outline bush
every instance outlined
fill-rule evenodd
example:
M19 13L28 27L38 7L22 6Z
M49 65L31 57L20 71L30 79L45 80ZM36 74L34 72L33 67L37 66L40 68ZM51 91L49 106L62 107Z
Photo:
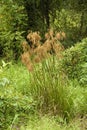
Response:
M71 79L75 79L79 81L80 84L81 82L81 84L86 86L87 84L87 38L85 39L83 39L81 43L78 43L74 46L73 46L65 51L63 57L64 55L62 62L62 67L64 71L69 78Z
M21 49L20 44L23 39L24 39L23 36L25 30L23 29L26 28L26 23L27 23L26 19L26 14L25 10L23 6L19 5L15 2L12 0L5 1L1 0L0 3L1 8L0 9L0 26L1 24L0 29L0 56L6 57L7 59L11 58L9 59L13 59L16 58L17 60L21 52Z

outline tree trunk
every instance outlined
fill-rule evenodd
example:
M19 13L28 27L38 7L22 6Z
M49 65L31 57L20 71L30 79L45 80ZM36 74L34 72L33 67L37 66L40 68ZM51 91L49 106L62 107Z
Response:
M84 20L84 10L81 15L80 28L80 32L79 32L82 37L83 32Z
M45 11L45 15L47 27L48 29L50 27L50 23L49 12L49 3L50 5L49 0L47 0L46 3L45 9L46 7Z
M44 23L46 23L46 27L49 28L50 27L50 23L49 12L49 4L50 6L49 0L41 0L40 3L40 7L42 15L44 19Z

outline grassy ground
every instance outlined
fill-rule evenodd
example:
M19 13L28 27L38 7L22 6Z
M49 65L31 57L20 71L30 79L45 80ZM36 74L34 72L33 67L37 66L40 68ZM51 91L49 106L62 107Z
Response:
M48 61L41 64L39 65L39 69L35 69L35 71L33 72L28 72L26 68L20 63L16 64L5 65L5 66L1 65L0 70L0 122L0 130L86 130L87 128L87 88L85 87L80 86L77 81L69 81L65 75L62 79L61 74L58 70L58 65L52 61L50 61L50 64ZM56 67L53 66L56 65Z

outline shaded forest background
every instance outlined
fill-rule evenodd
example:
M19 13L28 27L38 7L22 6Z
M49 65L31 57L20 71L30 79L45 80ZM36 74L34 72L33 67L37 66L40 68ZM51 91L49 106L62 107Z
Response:
M20 55L22 51L21 46L21 42L25 40L27 35L30 30L35 31L39 31L42 37L43 42L44 40L44 35L47 31L49 28L53 28L55 32L64 32L66 35L66 39L61 41L65 48L67 48L73 45L77 42L82 40L82 39L87 37L87 1L85 0L31 0L20 0L22 1L16 0L0 0L0 57L4 57L7 59L19 59Z

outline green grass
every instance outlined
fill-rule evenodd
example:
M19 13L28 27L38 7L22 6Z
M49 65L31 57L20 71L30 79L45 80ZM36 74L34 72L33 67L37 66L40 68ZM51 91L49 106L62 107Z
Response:
M44 61L35 67L35 70L32 72L28 72L26 68L20 63L16 64L11 64L4 67L1 66L0 71L0 123L0 129L3 130L15 130L20 127L20 130L50 130L80 130L80 128L78 125L79 122L74 122L75 118L80 120L81 117L86 117L87 113L87 88L85 87L80 86L78 82L74 80L70 81L65 74L64 76L61 70L60 72L59 64L55 58Z
M0 79L3 80L1 79L6 78L9 82L9 86L13 86L11 87L18 91L20 92L21 91L22 93L22 90L25 94L26 92L25 93L25 88L28 87L29 81L29 72L27 70L22 64L18 63L19 64L15 64L13 65L7 66L4 68L3 68L1 73L0 74ZM26 89L27 90L29 88Z
M17 115L16 121L15 121L16 123L21 122L21 121L23 117L25 121L27 119L26 115L34 112L34 108L35 104L32 97L29 92L28 90L29 88L29 72L20 64L17 65L15 64L8 66L2 68L0 72L0 118L1 116L0 121L0 128L4 130L5 129L11 124L12 124L12 123L16 116Z
M78 82L74 80L72 81L68 79L66 75L61 71L58 63L56 58L55 60L54 58L49 60L46 61L46 60L41 64L40 65L40 69L35 69L35 70L32 74L30 80L30 91L36 101L38 101L38 109L43 112L45 113L49 113L50 112L55 115L56 114L60 115L68 121L72 118L78 113L79 114L83 114L87 112L86 108L87 106L86 100L87 94L87 88L81 87Z
M21 126L21 130L26 130L24 129L29 130L80 130L79 123L78 125L79 121L75 123L71 124L71 122L68 126L65 122L61 122L60 123L54 120L56 119L48 117L43 117L40 119L35 119L35 122L34 120L29 122L28 122L27 126ZM62 125L60 124L62 123Z

